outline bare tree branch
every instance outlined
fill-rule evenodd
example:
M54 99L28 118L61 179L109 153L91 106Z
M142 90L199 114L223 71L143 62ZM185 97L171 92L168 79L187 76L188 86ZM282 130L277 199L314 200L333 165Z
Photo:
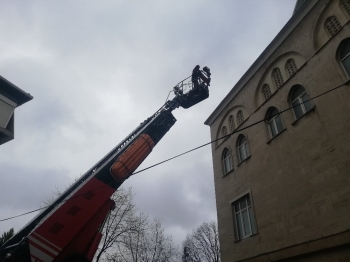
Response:
M190 234L186 236L186 238L183 244L184 251L183 260L185 262L201 261L202 262L220 262L220 248L219 243L217 226L215 222L207 222L209 223L204 223Z
M96 255L95 261L100 261L102 255L105 253L115 245L123 241L123 235L130 231L134 230L133 227L133 222L134 218L135 208L133 201L133 196L131 188L127 190L120 188L113 194L112 198L115 202L116 206L111 212L107 218L102 232L103 236L102 240Z
M126 232L123 236L123 241L119 243L114 254L108 257L107 261L114 262L175 262L178 256L177 248L174 247L171 237L166 236L159 220L150 221L148 217L143 214L139 214L133 224L133 230Z

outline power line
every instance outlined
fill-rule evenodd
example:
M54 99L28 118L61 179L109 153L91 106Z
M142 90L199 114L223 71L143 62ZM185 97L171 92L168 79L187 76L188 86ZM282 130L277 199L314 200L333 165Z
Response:
M227 138L236 133L238 133L242 131L252 127L260 123L264 122L274 116L282 114L296 107L300 106L300 104L298 104L298 105L287 108L274 115L267 118L262 119L247 126L233 131L233 132L204 144L182 153L162 161L155 164L133 173L130 176L140 173L157 166L174 159L206 146L221 140L223 140ZM308 100L303 101L303 103L308 102L315 99L334 91L345 85L349 84L350 80L348 80L348 81L337 86L318 95L308 99ZM48 208L51 205L47 206L30 211L14 216L3 219L0 219L0 222L13 219L19 217L32 213ZM60 204L84 195L87 193L85 191L85 193L69 198L58 203L59 204ZM110 184L115 183L113 182L89 191L95 191L104 187Z

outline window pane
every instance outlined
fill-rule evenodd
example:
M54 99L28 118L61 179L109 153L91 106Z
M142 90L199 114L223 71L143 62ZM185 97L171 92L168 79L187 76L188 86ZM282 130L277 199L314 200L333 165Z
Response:
M350 52L350 41L349 41L345 43L342 48L340 54L340 59L343 60Z
M231 165L230 157L231 156L227 157L224 161L225 174L229 172L229 170L230 172L232 168Z
M242 212L243 223L244 231L244 236L250 235L251 233L251 229L248 213L248 211L246 210Z
M244 144L246 141L246 140L245 136L241 136L240 141L239 139L239 144L240 146Z
M240 213L236 215L236 223L237 231L239 239L242 239L243 235L242 232L242 224L241 217Z
M249 214L252 230L253 235L255 233L257 233L256 225L255 224L255 220L253 214L252 208L249 208Z
M229 168L228 167L227 163L227 159L224 159L224 174L228 173Z
M300 86L296 87L298 88L295 88L292 94L291 101L294 101L296 99L305 92L304 88Z
M286 62L286 66L289 76L292 76L297 70L297 69L294 59L290 59Z
M240 211L239 202L235 203L234 208L235 206L235 211L236 213Z
M284 82L281 72L279 68L275 68L274 70L273 68L272 74L272 78L276 87L277 88L278 88L284 84Z
M303 112L298 99L297 101L296 99L296 101L292 103L293 109L294 112L297 119L301 117L303 114Z
M244 198L244 199L240 201L240 205L241 209L243 209L247 207L246 202L246 198Z
M237 116L237 120L239 125L244 122L244 118L243 113L240 109L240 111L238 111Z
M272 121L269 123L269 127L271 134L271 136L274 137L278 134L277 133L275 129L274 121Z
M275 119L276 124L278 132L279 134L283 129L283 125L281 120L281 116L279 114Z
M330 36L334 36L341 28L342 26L338 20L336 16L332 16L328 18L327 19L325 22L325 27Z
M245 155L246 159L249 155L250 157L250 153L247 141L244 146L245 149L245 153L246 157Z
M229 153L229 150L226 149L224 152L223 158L226 159L229 155L230 151Z
M271 109L273 110L269 110L268 117L269 120L271 120L280 112L275 108Z
M342 63L348 75L350 76L350 56L347 57L347 58L342 61Z
M271 92L270 88L268 84L264 84L262 90L265 100L266 100L271 96Z
M308 111L312 108L312 106L309 100L309 96L305 93L302 98L303 102L304 102L304 106L307 112Z
M245 150L244 146L243 145L239 148L240 160L242 161L246 159Z

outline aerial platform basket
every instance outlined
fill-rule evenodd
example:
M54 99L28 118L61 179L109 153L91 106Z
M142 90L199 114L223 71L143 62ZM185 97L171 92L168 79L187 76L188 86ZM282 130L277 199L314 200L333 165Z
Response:
M186 109L191 107L196 104L204 100L209 97L209 92L208 83L207 83L203 81L199 81L198 85L195 87L193 83L190 81L186 83L183 81L178 84L178 85L174 87L174 90L175 94L180 106Z

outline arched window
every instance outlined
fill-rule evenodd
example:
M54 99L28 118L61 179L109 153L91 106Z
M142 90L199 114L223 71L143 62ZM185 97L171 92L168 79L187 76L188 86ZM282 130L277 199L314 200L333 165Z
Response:
M237 149L239 157L239 162L243 162L245 160L250 156L250 153L247 139L246 138L244 135L240 135L238 138L237 143Z
M238 125L242 124L244 121L244 116L242 110L239 110L237 114L237 119Z
M349 16L350 16L350 0L341 0L340 3L340 5L343 11Z
M265 99L266 100L271 96L271 92L270 88L268 84L264 84L262 88L262 92Z
M281 116L279 113L278 109L274 108L270 108L267 113L267 124L269 132L270 138L272 138L276 136L283 131L284 128L282 123Z
M224 126L222 128L222 136L226 136L228 133L227 128L228 127Z
M223 172L224 175L228 174L232 169L233 171L233 165L232 160L231 153L229 149L225 148L222 155Z
M229 120L229 125L231 134L235 129L235 125L234 116L232 115L230 115Z
M313 108L313 107L310 101L309 102L309 97L305 90L305 88L299 85L294 87L291 91L290 101L293 108L294 116L295 114L296 119L298 119L302 116L307 112Z
M281 87L284 83L284 82L281 72L279 68L274 68L272 72L272 79L274 83L276 88L277 88Z
M286 67L288 74L290 77L296 73L297 69L297 67L295 63L294 59L288 59L286 63Z
M331 37L335 35L341 28L342 26L338 20L336 16L330 16L332 17L328 17L325 22L325 29L329 35Z
M347 72L348 76L350 76L350 39L348 39L344 42L342 42L339 48L339 60L341 63L346 72Z

